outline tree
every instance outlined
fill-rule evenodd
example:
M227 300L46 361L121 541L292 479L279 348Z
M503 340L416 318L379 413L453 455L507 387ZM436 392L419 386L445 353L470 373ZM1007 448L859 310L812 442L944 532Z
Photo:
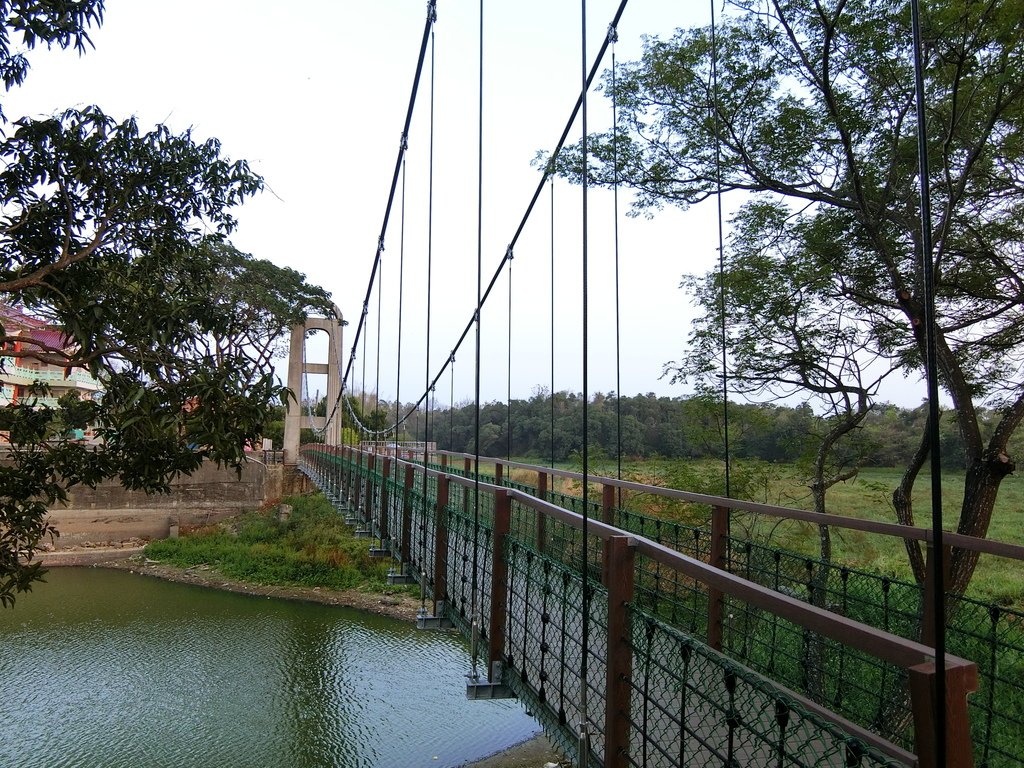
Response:
M0 4L0 74L6 91L23 83L30 67L26 51L31 51L39 45L63 48L73 47L80 55L93 44L88 34L88 27L102 23L104 8L104 0L48 0L44 4L34 0L6 0ZM18 37L17 42L24 50L12 50L12 35ZM4 115L0 109L0 120Z
M851 325L865 329L874 352L895 360L906 373L923 370L925 336L916 123L908 7L894 0L740 0L717 32L717 88L711 76L712 29L680 30L670 41L648 40L641 61L623 66L615 78L621 130L591 139L593 181L609 183L614 177L636 189L640 209L696 203L722 190L752 193L742 210L770 212L771 228L747 227L740 236L765 241L762 249L733 249L726 270L753 269L752 254L779 262L794 255L831 281L830 295ZM980 3L969 0L926 2L923 13L930 194L933 202L934 277L938 290L934 335L938 350L937 376L952 402L964 448L966 475L957 531L985 537L1000 483L1014 468L1007 445L1024 416L1024 281L1024 189L1020 167L1024 157L1024 84L1018 76L1023 47L1021 3ZM928 454L922 442L893 498L900 522L914 524L909 492ZM955 549L951 563L953 591L966 589L978 555ZM556 169L578 179L582 164L579 145L556 159ZM980 414L986 405L999 415L990 439L984 440ZM919 545L910 544L918 578ZM766 301L775 286L761 280Z
M322 290L305 285L300 275L236 252L225 240L236 225L230 209L262 188L262 181L246 164L223 158L218 141L196 142L188 132L177 135L162 126L143 132L134 120L118 122L92 106L43 120L19 119L0 144L0 296L52 327L59 338L16 349L7 328L0 327L0 366L31 358L65 369L84 368L103 384L102 396L89 401L67 396L54 405L40 399L47 387L37 384L31 397L0 409L0 429L9 435L9 455L0 468L0 602L7 606L40 575L40 568L31 559L42 537L55 532L45 522L47 507L64 500L70 487L116 477L131 490L166 491L172 478L195 471L205 459L241 468L244 444L257 439L273 417L273 406L288 394L273 375L270 350L279 331L327 302ZM28 49L40 42L83 49L88 40L84 27L102 20L102 1L3 4L5 26L0 29L0 70L8 87L23 80L28 62L9 48L10 33L20 32ZM69 430L93 424L102 442L89 447L69 439Z
M691 352L680 362L666 366L674 380L695 379L703 386L720 387L723 322L722 290L729 298L729 312L743 322L725 323L729 392L752 399L802 397L817 417L807 423L809 428L794 443L812 447L804 461L815 512L827 514L826 494L832 486L856 477L862 457L860 451L850 449L883 379L893 372L897 363L872 347L870 327L856 320L857 312L844 295L836 292L832 274L800 249L778 253L787 240L773 236L786 229L787 221L776 206L754 203L745 207L734 222L729 269L700 278L684 277L684 285L704 310L691 332ZM831 562L831 540L828 526L819 526L819 553L824 564ZM820 571L821 587L827 577L827 568ZM823 605L823 590L814 597Z

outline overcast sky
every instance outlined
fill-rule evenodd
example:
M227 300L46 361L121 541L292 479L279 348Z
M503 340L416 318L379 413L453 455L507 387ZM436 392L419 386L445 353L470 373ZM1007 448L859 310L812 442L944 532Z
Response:
M242 207L233 243L243 251L297 269L328 290L355 330L384 214L426 13L424 0L375 0L366 4L331 0L107 0L106 23L92 35L97 48L81 58L68 52L35 53L26 85L6 95L6 115L46 115L69 106L96 104L115 117L137 116L143 126L159 123L221 140L227 156L247 159L267 181L267 192ZM485 286L505 252L540 178L531 161L538 151L553 148L580 90L580 3L561 0L487 3L484 21L483 277ZM436 42L432 304L429 378L442 366L473 312L476 294L477 244L478 2L439 0ZM680 356L694 310L678 286L682 273L705 273L717 262L716 210L713 201L687 212L665 211L652 218L627 218L628 194L620 202L622 392L680 395L687 391L660 377L665 363ZM383 316L378 326L376 293L371 301L366 354L360 345L353 384L367 386L388 400L395 397L399 259L405 252L401 400L418 399L425 382L426 279L430 70L428 63L410 133L405 207L396 199L387 236L382 275ZM518 398L551 384L551 201L546 190L516 247L512 273L512 394ZM581 390L581 196L579 188L556 182L554 193L555 390ZM593 191L590 198L590 392L616 389L613 235L615 222L610 192ZM643 34L669 36L676 27L707 23L710 8L703 3L632 0L619 26L618 59L637 59ZM504 400L509 357L508 282L503 276L483 314L482 400ZM588 49L593 59L618 2L593 0L588 5ZM473 397L473 334L455 359L455 400ZM589 129L604 130L611 122L611 103L598 93L590 98ZM452 383L446 373L436 393L438 405L446 406ZM890 398L914 405L921 396L910 392ZM323 362L327 352L313 345L309 357ZM380 368L377 364L377 327L381 328Z

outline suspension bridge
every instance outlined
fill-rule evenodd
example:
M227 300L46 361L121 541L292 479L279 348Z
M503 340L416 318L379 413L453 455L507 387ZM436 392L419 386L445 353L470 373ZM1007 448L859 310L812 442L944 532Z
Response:
M420 627L456 626L474 645L467 695L478 699L515 695L543 723L545 730L578 765L633 766L720 765L935 765L935 660L928 600L934 584L917 585L807 557L729 534L729 516L751 513L930 543L930 530L726 499L604 477L584 478L581 473L497 459L382 445L378 451L313 443L302 448L300 466L381 556L392 558L392 583L420 583L423 596ZM1020 693L1020 612L952 595L959 620L948 628L952 653L945 655L947 765L1016 765L1020 759L1002 740L1022 726L1021 711L996 705ZM707 525L687 525L631 511L631 499L647 496L680 501L706 511ZM1020 546L949 534L949 545L1024 560Z
M497 281L508 275L509 397L511 403L513 301L510 272L519 240L554 175L547 167L489 281L483 269L482 218L478 209L475 309L440 365L432 367L431 242L426 243L425 375L418 399L402 391L403 282L399 279L394 422L371 429L350 406L359 361L366 395L367 340L377 297L376 397L380 397L381 262L395 211L402 217L399 275L404 268L406 157L419 88L429 78L432 128L435 3L430 1L382 224L350 350L344 356L342 313L295 329L288 383L300 392L304 371L327 374L327 415L314 424L324 442L299 446L300 415L292 410L286 431L285 461L298 466L368 540L372 553L392 560L391 581L421 585L423 630L452 625L470 639L473 662L465 684L470 698L516 697L539 719L548 734L580 768L592 766L774 765L783 766L1008 766L1024 764L1014 745L1024 727L1024 614L945 592L946 569L952 548L1024 561L1024 547L941 531L814 513L632 482L592 474L588 452L588 174L582 174L581 296L582 472L480 455L481 318L485 305L497 303ZM929 563L924 584L913 584L788 552L735 534L730 521L743 514L785 519L925 544ZM437 388L453 373L457 355L473 356L477 421L472 455L437 450L429 435ZM558 157L575 126L581 128L582 167L587 167L588 93L614 45L626 2L622 0L594 52L586 44L586 2L582 4L580 94L549 157ZM686 505L702 522L690 525L640 512L635 501L644 496ZM331 337L327 365L305 362L304 338L315 327ZM422 417L424 441L408 446L399 440L405 422ZM555 300L552 278L551 368L554 373ZM346 444L346 425L373 443ZM481 3L480 114L483 101L483 7ZM478 202L484 197L481 141ZM433 211L433 167L426 186ZM929 398L937 403L936 382L929 378ZM723 403L728 403L728 379L723 368ZM616 370L621 364L616 331Z

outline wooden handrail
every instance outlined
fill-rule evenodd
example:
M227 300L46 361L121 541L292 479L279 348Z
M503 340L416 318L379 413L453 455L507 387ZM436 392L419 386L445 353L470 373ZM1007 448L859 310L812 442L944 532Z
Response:
M722 507L727 509L800 521L930 543L933 539L932 529L816 512L685 491L596 475L588 475L588 483L613 487L701 505ZM1024 560L1024 545L1002 542L948 531L943 534L944 543L963 549L1018 560ZM480 457L480 463L492 463L582 481L582 473L488 457ZM440 451L436 453L455 457L473 458L470 454Z

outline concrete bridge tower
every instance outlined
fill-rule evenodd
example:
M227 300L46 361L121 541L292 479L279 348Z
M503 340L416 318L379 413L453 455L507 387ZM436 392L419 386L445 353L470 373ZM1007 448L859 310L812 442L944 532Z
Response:
M333 317L308 317L304 325L297 325L292 328L289 351L287 385L295 395L295 400L289 400L285 419L284 442L284 463L291 466L297 463L301 429L303 425L301 409L302 383L304 373L327 374L326 399L328 418L339 397L341 385L340 361L343 327L347 324L338 308L334 306ZM324 331L328 336L328 359L326 363L306 363L304 354L306 338L310 331ZM341 413L339 409L326 427L325 442L330 445L338 445L341 441ZM327 417L313 417L311 427L323 430Z

